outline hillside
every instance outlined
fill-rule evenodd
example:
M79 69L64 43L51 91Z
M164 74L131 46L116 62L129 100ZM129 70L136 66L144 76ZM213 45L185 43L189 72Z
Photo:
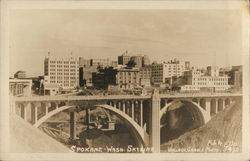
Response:
M236 103L230 106L223 111L219 113L215 116L205 125L197 129L188 132L175 139L161 145L161 152L241 152L242 142L242 101L237 99Z
M20 153L38 153L42 152L47 153L57 153L55 152L64 153L70 152L68 148L62 144L58 142L38 129L34 127L30 124L26 122L21 118L20 117L15 115L11 115L10 120L10 148L11 152Z

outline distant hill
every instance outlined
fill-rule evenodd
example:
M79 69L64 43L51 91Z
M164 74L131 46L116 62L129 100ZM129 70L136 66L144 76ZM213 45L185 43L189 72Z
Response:
M237 100L235 104L227 108L223 111L219 113L211 119L208 123L201 127L197 129L188 132L175 139L161 145L161 152L178 152L171 149L192 149L190 148L196 149L205 150L205 152L230 152L235 151L233 152L241 151L242 143L242 100Z

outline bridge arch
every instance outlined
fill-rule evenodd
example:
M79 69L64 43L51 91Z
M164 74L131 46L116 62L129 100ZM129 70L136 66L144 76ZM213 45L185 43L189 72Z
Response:
M191 112L198 117L203 124L209 121L210 119L209 114L207 114L206 110L199 105L198 103L194 102L191 100L186 99L180 100L181 99L178 99L174 100L169 103L164 107L160 110L160 120L164 114L168 111L170 106L175 103L180 101L181 102L185 104L188 104L194 107L196 108L190 108Z
M36 127L38 127L48 119L58 113L68 109L71 108L76 107L74 106L63 106L61 107L56 109L49 112L43 116L39 119L37 121L34 125Z
M127 114L120 110L111 106L106 104L101 104L103 105L96 105L96 107L101 107L105 109L109 110L119 115L120 116L131 125L134 129L138 136L137 137L139 136L139 139L144 146L145 144L145 142L144 141L146 136L145 133L146 133L144 129L134 120Z
M209 119L207 113L198 103L194 102L192 98L190 99L176 99L170 103L165 106L160 112L160 140L161 144L165 144L164 143L177 138L182 134L186 132L199 127L205 124Z
M192 101L198 104L199 102L200 101L196 98L193 98Z
M134 129L133 129L137 135L136 137L140 140L143 145L145 145L145 142L144 142L146 135L145 135L146 133L144 129L135 121L127 114L120 110L112 106L105 104L101 104L103 105L96 105L96 107L101 107L101 108L109 110L117 114L130 124ZM39 119L38 119L34 125L36 127L38 127L48 119L58 113L71 108L76 107L72 105L73 106L63 106L59 108L53 110L49 112L45 115Z

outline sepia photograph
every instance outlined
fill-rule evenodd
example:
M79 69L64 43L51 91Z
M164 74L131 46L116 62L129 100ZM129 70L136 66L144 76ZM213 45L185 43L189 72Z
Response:
M16 159L27 159L31 156L37 160L48 158L59 159L58 153L66 157L62 160L74 159L91 158L87 153L108 161L108 155L117 154L113 159L122 160L129 158L133 160L172 160L181 159L203 160L207 158L229 160L249 160L249 154L249 40L248 30L249 10L248 1L215 1L211 3L205 1L199 2L187 1L183 2L157 1L122 1L118 2L108 1L45 1L13 1L1 4L2 10L1 15L3 19L1 42L1 116L1 160ZM210 156L202 159L198 156Z

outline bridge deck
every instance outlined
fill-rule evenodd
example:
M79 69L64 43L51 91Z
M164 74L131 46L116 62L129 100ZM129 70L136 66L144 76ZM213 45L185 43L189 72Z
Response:
M19 102L32 101L86 101L105 100L144 100L149 99L153 96L149 95L110 95L104 96L105 95L101 96L42 96L22 97L13 97L12 100L15 101ZM210 93L212 94L204 93L180 93L176 94L160 94L160 98L192 98L211 97L229 97L242 96L242 94L236 93Z

